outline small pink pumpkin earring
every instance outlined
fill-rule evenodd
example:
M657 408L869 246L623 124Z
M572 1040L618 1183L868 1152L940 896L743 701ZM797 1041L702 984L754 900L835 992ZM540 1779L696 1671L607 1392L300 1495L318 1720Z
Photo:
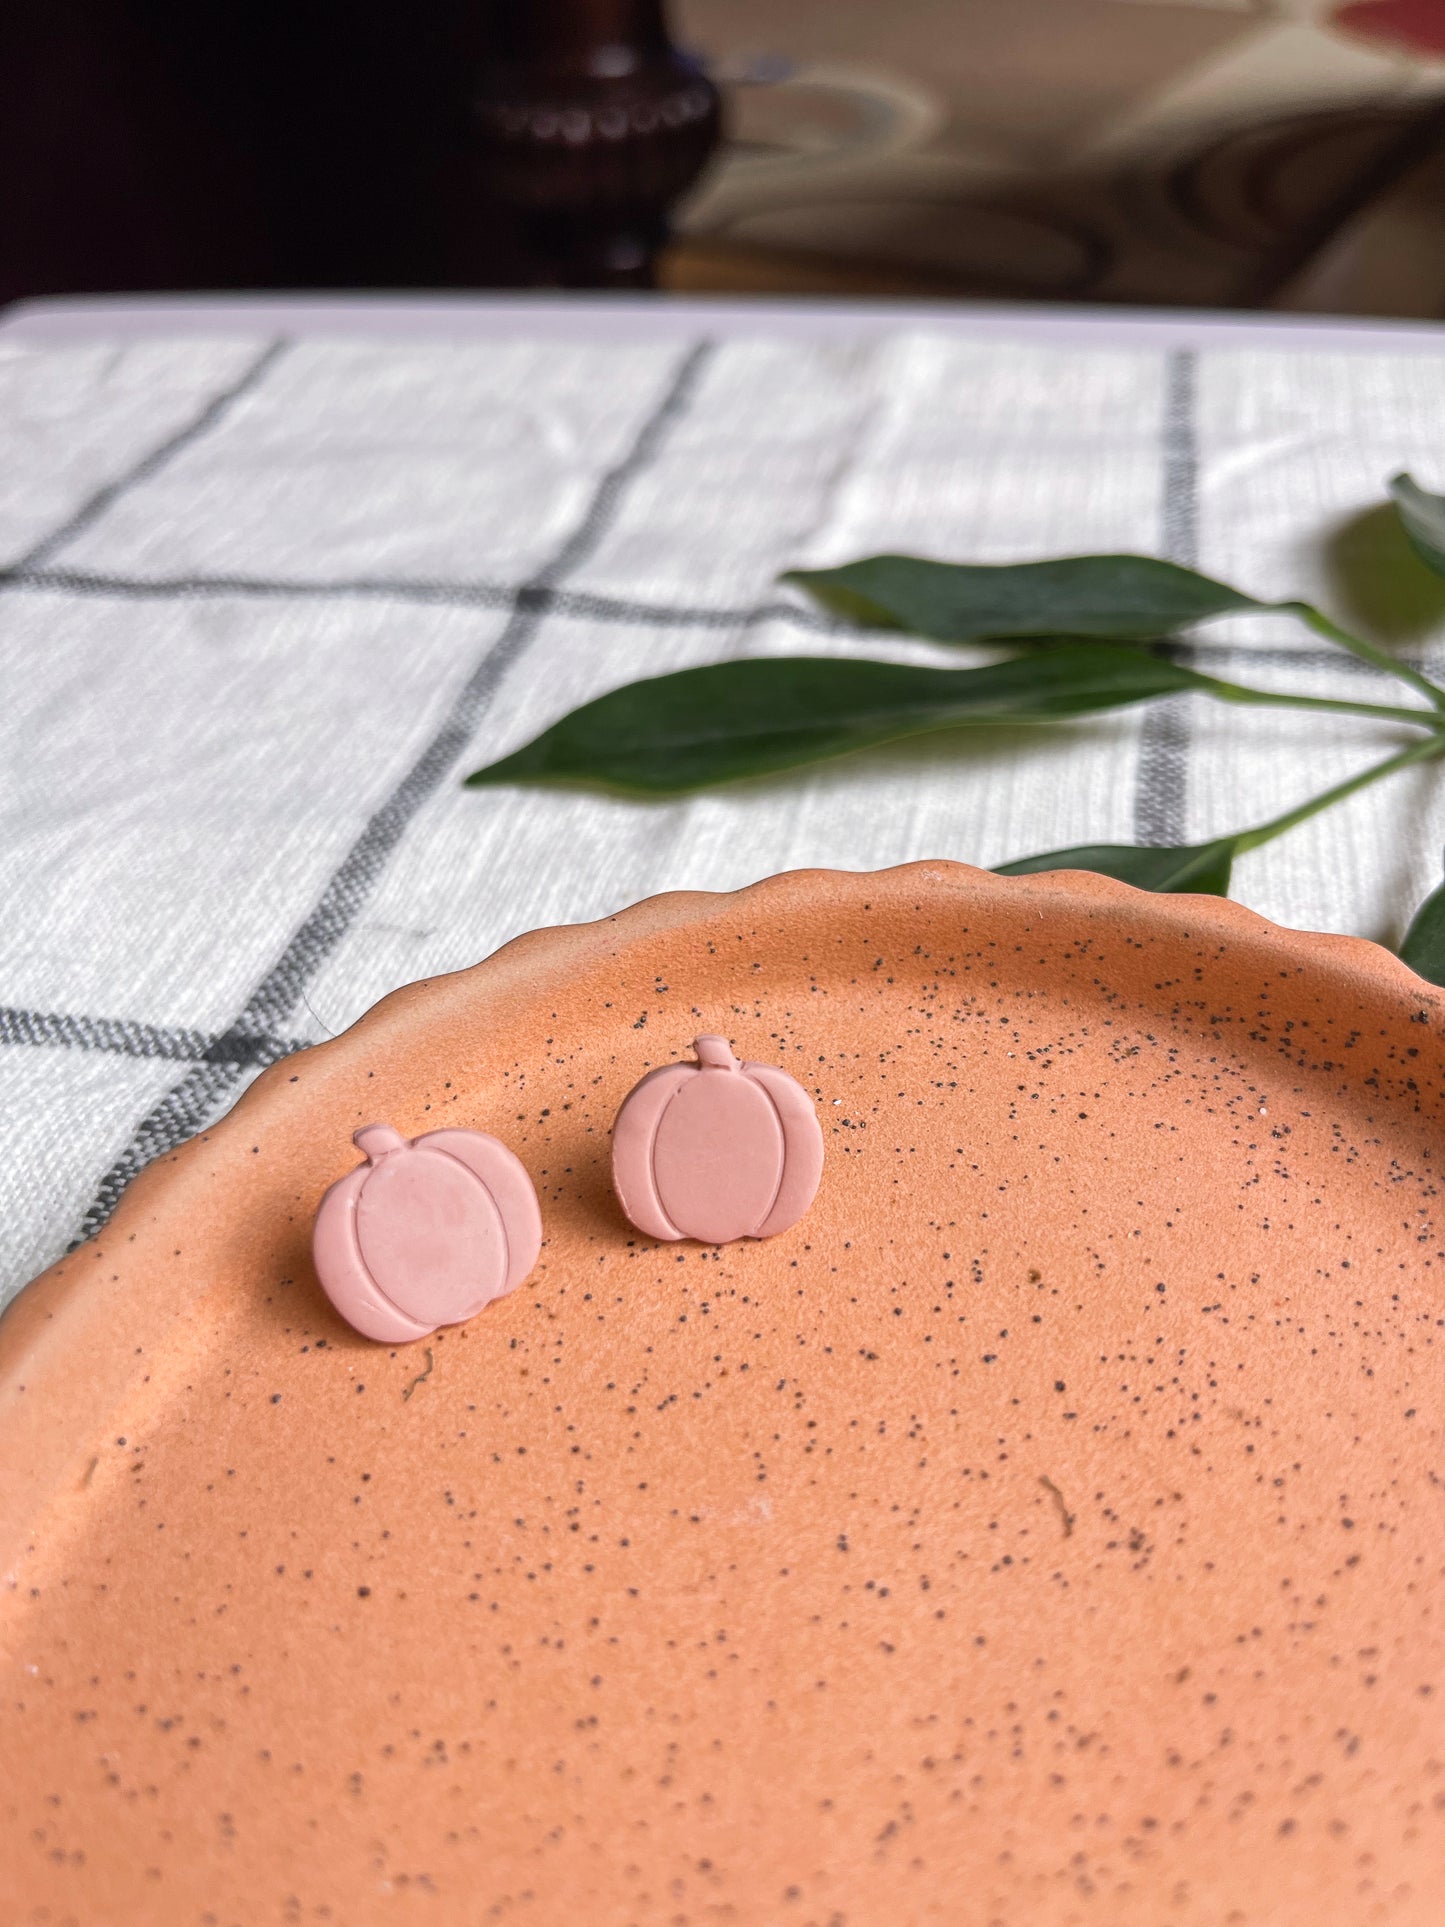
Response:
M336 1310L362 1335L384 1342L406 1342L427 1336L439 1326L466 1320L521 1283L537 1262L543 1231L535 1188L519 1159L493 1136L464 1129L444 1129L408 1141L388 1125L374 1124L357 1131L353 1140L368 1160L331 1186L322 1201L313 1232L313 1255L319 1280Z
M648 1073L624 1100L613 1129L612 1171L615 1190L626 1216L636 1228L653 1238L719 1244L742 1238L767 1238L785 1230L801 1219L815 1197L823 1165L823 1137L812 1102L798 1082L777 1066L737 1061L726 1039L704 1035L695 1042L696 1064L674 1063Z

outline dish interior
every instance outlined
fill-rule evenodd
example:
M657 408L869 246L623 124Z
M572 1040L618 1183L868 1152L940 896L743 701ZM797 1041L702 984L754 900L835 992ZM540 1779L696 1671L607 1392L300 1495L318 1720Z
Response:
M1437 1920L1445 1901L1440 1378L1439 1007L1413 978L1350 947L1288 938L1241 912L1038 878L1009 886L931 865L875 878L795 879L555 937L387 1003L334 1046L273 1070L232 1116L38 1291L97 1307L71 1340L128 1351L123 1396L91 1411L62 1486L33 1511L4 1594L4 1825L28 1920L457 1920L633 1922L1259 1922L1303 1895L1316 1922ZM306 1257L316 1200L354 1160L350 1131L381 1118L409 1134L454 1123L496 1133L537 1181L547 1239L533 1277L473 1320L407 1348L367 1345L330 1313ZM609 1123L643 1071L687 1053L700 1029L791 1072L816 1099L828 1149L820 1196L802 1224L767 1243L655 1245L626 1226L608 1188Z

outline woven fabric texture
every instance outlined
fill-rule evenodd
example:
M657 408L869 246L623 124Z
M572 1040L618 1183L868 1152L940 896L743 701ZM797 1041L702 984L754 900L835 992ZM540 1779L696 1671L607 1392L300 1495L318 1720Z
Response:
M1445 669L1445 592L1410 562L1383 502L1385 476L1407 466L1438 488L1445 358L1385 353L1030 347L913 333L852 343L769 340L609 343L204 339L0 350L0 784L0 1110L11 1151L0 1170L0 1297L103 1223L134 1172L224 1111L267 1062L345 1027L399 983L473 963L522 930L602 916L666 888L729 888L799 865L867 869L927 856L988 864L1085 840L1186 842L1262 820L1384 754L1398 738L1372 722L1231 709L1195 698L1055 729L960 742L946 736L684 801L645 804L573 791L465 790L459 780L582 700L642 674L743 654L858 651L943 663L984 658L895 639L844 637L776 581L784 568L895 548L986 562L1115 549L1173 555L1265 597L1308 596ZM1394 940L1439 873L1445 793L1428 771L1413 771L1241 861L1235 894L1280 923ZM1410 693L1276 616L1211 625L1186 644L1197 665L1245 681L1392 702Z

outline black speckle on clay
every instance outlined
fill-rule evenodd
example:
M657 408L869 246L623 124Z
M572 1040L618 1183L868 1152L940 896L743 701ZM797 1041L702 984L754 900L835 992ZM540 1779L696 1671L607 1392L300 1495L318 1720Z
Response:
M331 1046L303 1101L273 1070L205 1146L212 1206L203 1224L185 1212L185 1162L119 1214L106 1241L123 1285L58 1287L99 1298L86 1371L123 1361L100 1401L37 1345L25 1379L71 1427L65 1483L34 1494L5 1553L0 1849L21 1921L375 1920L631 1923L1046 1927L1430 1927L1445 1916L1442 1551L1442 1001L1369 945L1281 934L1232 904L1149 898L1094 878L995 879L937 863L866 878L802 874L737 897L661 899L595 928L546 933L392 1002ZM358 1109L409 1130L443 1100L459 1128L498 1131L524 1161L542 1200L546 1242L524 1286L421 1348L368 1347L335 1318L307 1273L304 1211L344 1169ZM631 1232L611 1199L608 1132L623 1094L707 1026L801 1082L825 1132L824 1177L807 1218L765 1243L673 1247Z

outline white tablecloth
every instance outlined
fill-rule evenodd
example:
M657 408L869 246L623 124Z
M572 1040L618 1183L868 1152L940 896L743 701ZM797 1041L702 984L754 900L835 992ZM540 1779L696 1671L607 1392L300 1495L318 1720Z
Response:
M8 1294L106 1216L132 1173L230 1105L266 1061L346 1026L396 984L468 964L534 925L593 918L669 887L732 887L796 865L866 868L939 855L985 864L1084 840L1187 841L1259 820L1383 753L1393 739L1376 725L1183 703L985 743L942 738L692 800L646 805L582 793L462 789L459 780L585 698L639 675L743 653L854 649L774 583L781 569L892 548L992 561L1117 548L1171 554L1267 596L1307 595L1398 640L1420 662L1445 641L1445 589L1411 567L1382 504L1384 477L1401 466L1445 487L1445 355L1250 346L1066 345L921 332L712 340L695 338L392 340L226 334L44 345L0 337L0 782L0 1119L0 1284ZM1235 894L1282 923L1393 938L1439 872L1445 789L1428 771L1408 774L1240 863ZM1398 687L1273 617L1203 631L1200 666L1310 692L1409 700ZM950 662L970 657L894 641L873 651Z

